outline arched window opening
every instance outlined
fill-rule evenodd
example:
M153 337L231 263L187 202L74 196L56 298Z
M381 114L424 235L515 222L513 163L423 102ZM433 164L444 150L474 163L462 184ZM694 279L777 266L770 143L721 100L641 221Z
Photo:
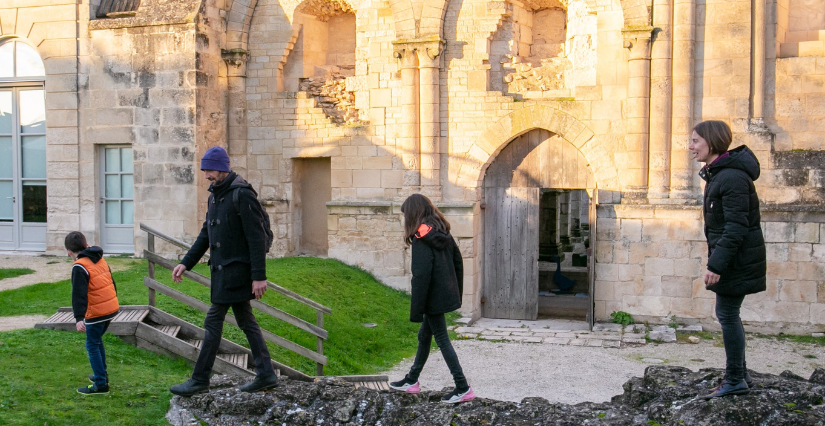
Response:
M43 84L45 69L39 54L33 47L21 40L9 39L0 45L0 249L13 250L44 250L47 218L45 95Z

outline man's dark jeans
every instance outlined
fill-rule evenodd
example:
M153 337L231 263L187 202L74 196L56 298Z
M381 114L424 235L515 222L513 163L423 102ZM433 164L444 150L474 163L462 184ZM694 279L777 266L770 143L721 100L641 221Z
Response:
M206 316L204 323L205 335L201 350L195 365L192 379L199 383L209 383L210 375L220 344L225 316L230 306L239 326L245 334L249 343L258 376L264 378L275 375L269 352L258 324L254 316L249 301L231 304L212 304Z
M94 382L97 387L101 388L108 385L107 370L105 350L102 340L102 337L110 325L111 321L105 321L86 325L86 347L94 378Z
M414 382L418 380L420 374L428 358L433 336L443 356L453 377L457 389L463 390L468 388L467 382L454 349L449 339L444 314L438 314L436 315L425 315L418 334L418 348L414 362L408 375L408 379Z
M745 296L739 296L731 297L716 294L716 315L720 323L722 330L724 346L726 354L726 377L728 382L735 385L744 380L746 368L745 353L746 343L744 330L740 316L740 309Z

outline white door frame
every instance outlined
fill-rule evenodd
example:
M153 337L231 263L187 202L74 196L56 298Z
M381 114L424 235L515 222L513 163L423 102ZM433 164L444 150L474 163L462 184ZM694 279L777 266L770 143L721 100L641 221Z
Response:
M132 183L132 199L124 198L122 193L117 197L107 198L106 187L107 176L106 167L106 150L115 148L119 150L118 160L122 159L121 150L125 148L132 149L132 145L111 145L101 145L98 149L99 167L98 174L100 197L100 237L98 243L103 248L105 253L128 253L133 254L135 249L134 240L134 220L129 224L107 224L107 214L106 201L118 201L121 205L119 222L123 219L122 212L122 204L124 200L132 202L132 210L134 214L134 187ZM121 164L117 173L107 173L111 176L133 175L133 173L123 173ZM121 183L121 192L124 187ZM135 162L132 157L132 165Z
M43 91L45 101L45 89L42 83L32 82L18 82L0 83L0 91L12 94L11 133L3 133L1 137L11 137L11 159L12 169L11 173L13 209L12 222L0 222L0 249L7 250L32 251L45 251L46 245L45 238L47 227L47 222L23 222L23 187L25 181L47 182L46 177L40 178L24 178L22 167L22 145L24 137L41 136L46 137L45 121L41 132L22 132L20 120L20 92L35 90ZM4 181L10 181L7 177Z

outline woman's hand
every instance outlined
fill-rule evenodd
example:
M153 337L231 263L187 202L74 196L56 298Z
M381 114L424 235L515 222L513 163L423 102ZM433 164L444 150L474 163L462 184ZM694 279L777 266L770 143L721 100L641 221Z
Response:
M706 270L705 274L704 275L704 282L706 286L707 287L711 285L715 284L719 281L720 277L720 275L712 272L710 270Z

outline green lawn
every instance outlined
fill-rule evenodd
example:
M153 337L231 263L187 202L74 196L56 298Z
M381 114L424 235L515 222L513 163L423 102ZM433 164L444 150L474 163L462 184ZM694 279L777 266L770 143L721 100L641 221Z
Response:
M7 278L11 278L23 275L31 274L36 271L26 268L0 268L0 280Z
M125 344L113 336L105 337L112 387L112 395L96 399L77 395L73 389L84 384L85 377L90 371L85 352L84 335L80 333L42 330L24 330L0 334L0 424L126 424L130 425L163 424L170 397L167 386L184 380L191 372L191 366ZM374 374L389 369L403 358L413 356L416 349L418 324L409 323L409 296L381 284L369 273L334 260L302 257L267 260L268 279L331 308L333 314L325 316L324 328L330 333L323 350L329 361L324 371L328 375ZM70 306L71 285L68 279L60 282L38 284L0 293L0 316L54 313L59 306ZM132 267L114 274L121 305L146 304L148 291L142 282L147 270L145 260L117 259ZM317 345L314 336L255 311L263 328L312 349ZM269 290L264 297L265 302L313 323L316 311ZM202 325L204 314L158 293L156 307L198 325ZM173 285L169 270L158 268L157 279L205 302L209 302L209 289L189 280ZM270 344L270 350L274 359L312 375L316 372L314 362ZM243 332L228 323L223 336L248 347ZM204 264L195 269L201 273L208 273ZM363 327L366 322L378 324L373 328Z
M333 314L325 316L324 327L329 333L329 339L325 341L324 353L330 361L325 368L326 375L370 374L388 369L403 358L415 354L417 325L409 322L409 296L381 284L369 273L334 260L302 257L267 260L268 279L331 308ZM61 282L38 284L0 293L0 316L32 314L52 314L60 306L70 306L71 281L66 280ZM146 304L148 292L142 281L146 273L146 262L140 261L132 268L113 274L118 288L119 301L123 305ZM261 327L313 350L317 340L310 334L256 311ZM312 323L316 321L316 311L272 291L267 291L263 301ZM156 307L198 325L202 325L205 314L158 293ZM179 284L172 283L169 271L158 267L157 280L209 303L209 289L189 280ZM274 359L310 374L315 374L315 362L270 344L270 350ZM245 336L237 327L226 324L224 337L247 346ZM198 272L208 273L204 264L195 267ZM375 328L364 327L363 323L377 323Z
M85 347L85 334L74 332L29 329L0 333L0 425L168 425L164 418L172 396L168 390L169 385L186 379L192 368L182 360L175 360L133 347L110 335L104 336L111 386L110 394L106 396L85 396L77 394L75 389L89 384L86 376L91 373Z

